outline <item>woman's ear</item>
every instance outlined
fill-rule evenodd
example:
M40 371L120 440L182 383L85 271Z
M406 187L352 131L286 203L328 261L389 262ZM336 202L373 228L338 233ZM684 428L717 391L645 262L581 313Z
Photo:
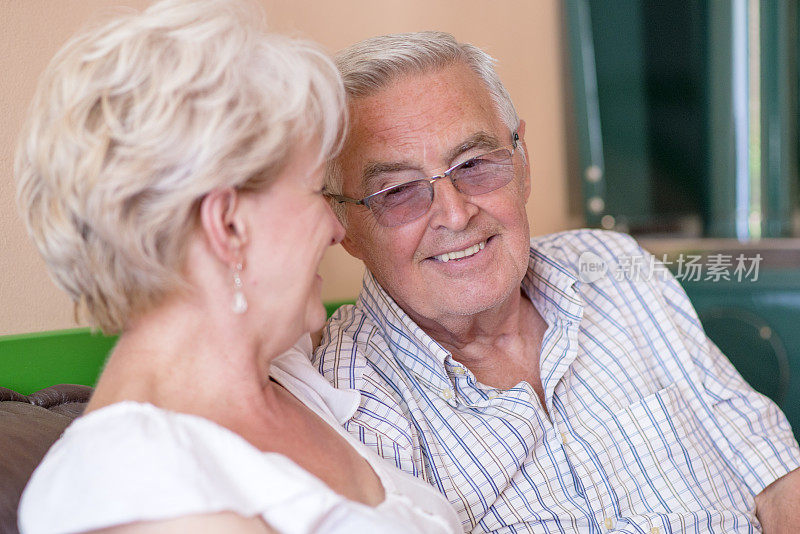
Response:
M214 189L202 199L200 207L200 220L202 231L211 250L223 263L230 264L241 260L241 248L246 242L246 227L239 205L239 194L234 188Z

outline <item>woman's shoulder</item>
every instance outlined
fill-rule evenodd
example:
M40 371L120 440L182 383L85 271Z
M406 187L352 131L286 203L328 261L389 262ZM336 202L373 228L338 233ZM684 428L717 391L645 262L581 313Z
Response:
M121 402L91 412L76 420L53 446L33 475L21 499L19 513L21 532L86 531L137 521L156 521L226 510L245 516L261 515L265 517L294 498L306 501L309 494L324 498L328 493L317 479L280 454L264 453L236 434L202 417L165 410L152 405L132 402ZM44 505L48 514L41 514Z
M243 517L259 517L279 531L301 533L331 533L373 530L378 524L386 532L454 532L455 516L444 500L430 488L412 488L422 482L392 479L391 485L405 498L390 500L392 506L374 509L348 501L284 455L261 451L237 434L211 421L198 416L169 411L152 405L127 401L114 404L89 413L75 421L49 451L31 478L20 503L19 520L21 533L90 531L138 522L161 522L209 515L224 511Z

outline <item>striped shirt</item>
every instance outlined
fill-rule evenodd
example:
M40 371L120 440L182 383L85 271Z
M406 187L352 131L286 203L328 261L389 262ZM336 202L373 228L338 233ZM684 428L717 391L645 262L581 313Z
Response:
M402 470L422 478L446 495L457 511L466 531L510 533L522 532L567 533L760 532L754 512L754 497L774 480L800 466L800 451L787 421L775 404L749 387L706 335L682 288L664 268L656 265L653 275L620 272L622 264L647 264L651 258L629 236L593 230L578 230L532 239L528 272L521 287L548 325L542 341L540 363L547 413L527 382L503 391L482 384L401 310L368 272L357 304L339 309L328 324L313 362L335 387L360 390L361 402L345 425L347 430ZM597 268L590 276L581 275L580 259L586 252Z

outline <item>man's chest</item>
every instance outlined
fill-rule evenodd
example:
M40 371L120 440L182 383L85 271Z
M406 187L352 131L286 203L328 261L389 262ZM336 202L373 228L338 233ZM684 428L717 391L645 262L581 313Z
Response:
M503 391L484 387L468 375L454 377L451 397L421 392L407 395L416 471L461 505L462 517L487 530L500 529L509 524L539 522L544 514L571 525L579 531L593 524L603 525L607 517L631 516L631 521L645 521L642 514L719 506L748 509L740 481L704 430L709 414L696 409L697 405L689 400L694 393L680 380L670 381L671 377L654 358L641 356L640 339L621 339L599 329L563 329L544 337L542 376L549 412L544 412L534 388L525 382ZM555 363L548 368L547 359L555 355Z

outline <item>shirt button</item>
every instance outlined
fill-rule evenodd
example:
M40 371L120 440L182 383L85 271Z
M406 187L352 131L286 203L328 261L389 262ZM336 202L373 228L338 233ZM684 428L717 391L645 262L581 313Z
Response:
M454 369L454 373L460 375L464 375L465 373L465 371L463 367L455 367Z
M453 391L450 389L443 389L441 393L443 398L447 400L451 399L453 396Z
M608 530L612 530L613 528L613 518L609 517L608 516L605 520L605 528Z
M660 529L657 527L652 527L650 530L650 534L660 534Z
M568 440L568 436L567 434L562 432L561 434L561 438L562 444L564 444L566 445ZM607 519L606 524L608 521Z

